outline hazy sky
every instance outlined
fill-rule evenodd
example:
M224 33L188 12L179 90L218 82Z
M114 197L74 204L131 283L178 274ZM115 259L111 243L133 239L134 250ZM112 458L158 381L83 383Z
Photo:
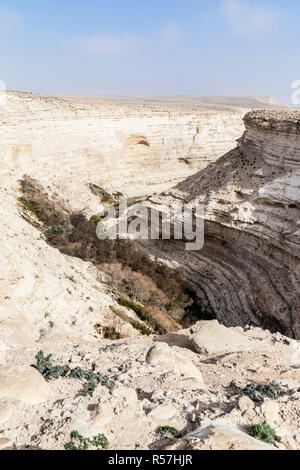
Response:
M294 80L300 80L300 0L72 0L0 0L0 60L1 67L0 80L5 81L8 89L48 93L65 93L145 96L168 95L272 95L290 104L291 85Z

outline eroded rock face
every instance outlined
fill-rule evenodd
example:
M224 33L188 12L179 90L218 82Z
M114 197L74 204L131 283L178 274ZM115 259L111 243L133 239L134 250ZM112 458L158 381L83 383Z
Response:
M2 144L2 151L0 159L0 173L7 174L8 169L21 177L25 172L39 180L45 186L57 191L72 204L81 209L87 205L96 207L96 199L87 189L87 184L94 183L132 195L148 195L168 188L204 167L234 147L236 141L242 134L244 128L242 118L247 109L230 107L201 105L147 104L132 103L128 105L91 99L84 100L68 97L48 97L17 93L8 95L6 105L0 111L1 122L0 133Z
M76 258L67 257L49 246L41 236L42 232L25 221L17 200L21 196L19 181L25 173L35 178L51 196L56 192L66 206L85 212L88 216L98 213L101 199L89 189L89 183L102 183L111 189L143 194L169 186L206 165L234 146L244 127L242 120L243 111L238 108L184 106L153 104L148 105L112 103L90 99L47 97L18 93L9 93L4 107L0 108L1 123L0 130L2 149L0 160L0 190L1 196L0 221L1 225L0 244L0 364L4 364L11 349L20 347L36 349L35 342L39 339L64 342L66 337L94 340L99 336L95 325L113 326L129 334L137 334L135 330L111 312L111 306L118 306L99 279L97 272L90 263L85 263Z
M152 198L152 208L162 203L171 206L178 201L192 205L205 204L205 246L200 252L185 252L183 243L178 241L150 243L143 245L154 254L181 268L186 278L196 291L203 309L227 325L258 324L274 330L280 330L291 337L300 338L300 266L299 262L300 252L300 201L300 141L299 112L255 111L245 115L246 131L237 148L203 170L160 196Z

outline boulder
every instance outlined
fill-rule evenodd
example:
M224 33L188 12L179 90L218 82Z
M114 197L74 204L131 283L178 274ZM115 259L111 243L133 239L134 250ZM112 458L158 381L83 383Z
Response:
M214 321L201 321L195 324L192 328L192 335L191 340L197 352L205 354L226 354L234 352L245 351L256 349L257 347L256 343L250 340L244 335L222 325L216 320Z
M0 438L0 450L4 450L10 448L12 445L12 441L10 439L4 438Z
M136 391L133 389L128 388L120 386L115 388L112 392L112 396L116 398L120 398L125 401L128 406L134 408L137 406L138 402L138 397Z
M28 404L37 404L46 401L50 388L49 386L40 373L35 369L29 366L16 366L12 367L0 368L0 398L12 398Z
M267 423L275 423L279 421L280 421L280 404L275 401L266 401L262 404L261 409L262 413L266 419Z
M184 355L174 349L170 347L165 343L158 343L148 352L146 360L149 364L154 365L158 365L168 370L172 370L174 373L181 374L187 377L194 378L201 386L203 383L203 379L202 375L200 371L194 363Z
M153 409L148 415L148 417L152 418L156 421L168 421L172 419L175 415L177 413L177 409L172 405L165 404L167 405L162 404Z
M245 450L277 450L274 446L267 444L252 437L242 427L232 424L220 423L216 421L205 427L199 428L186 436L174 445L167 448L169 450L174 450L178 449L187 450Z
M248 410L252 410L254 407L255 406L254 403L249 397L245 396L241 396L239 399L238 406L241 412L244 413L248 411Z

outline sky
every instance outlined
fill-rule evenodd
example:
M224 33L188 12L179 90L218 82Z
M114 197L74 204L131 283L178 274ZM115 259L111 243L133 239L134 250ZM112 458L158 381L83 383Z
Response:
M52 94L89 94L135 96L218 95L273 96L291 105L292 83L300 79L300 0L50 0L0 0L0 80L4 82L7 89Z

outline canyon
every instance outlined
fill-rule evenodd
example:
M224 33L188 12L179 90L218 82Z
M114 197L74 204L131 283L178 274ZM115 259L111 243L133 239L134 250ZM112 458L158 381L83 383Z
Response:
M16 176L29 172L32 177L37 176L42 183L55 187L74 204L79 203L81 208L92 201L84 201L85 184L92 183L102 185L109 190L116 189L130 196L139 196L152 194L168 188L204 167L234 147L236 141L242 134L244 129L242 118L248 108L236 106L207 104L192 100L157 102L132 101L121 103L117 101L85 97L45 97L37 95L9 93L1 114L1 140L4 144L0 162L0 173L4 173L10 168ZM69 181L67 194L65 194L65 181Z
M252 111L245 116L245 132L238 143L238 147L172 189L150 199L146 205L154 207L175 206L178 201L193 208L200 204L205 207L205 247L197 252L186 252L184 244L178 241L150 242L145 244L144 249L182 268L189 283L194 286L200 302L210 314L229 326L252 324L269 328L295 338L300 339L299 230L299 214L300 182L299 163L300 154L299 111L282 111Z
M89 440L101 432L107 436L111 449L275 449L299 449L300 410L299 385L300 350L299 229L300 174L300 113L279 107L271 98L188 98L140 99L93 97L55 97L9 92L0 109L1 156L0 161L1 223L0 250L0 449L63 449L74 430ZM56 201L50 208L54 218L60 206L89 219L97 214L102 204L99 194L124 195L142 200L145 207L158 211L181 202L195 209L199 203L205 207L205 244L201 251L184 251L184 240L136 241L134 249L148 257L154 265L166 266L177 274L193 294L198 318L193 325L183 326L175 317L160 335L140 312L144 305L134 296L124 299L112 281L112 263L104 267L79 256L71 256L49 242L46 233L52 227L39 218L35 203L22 191L22 181L33 182L47 201ZM67 367L66 375L50 379L32 367L40 350L51 355L55 365ZM110 390L103 382L94 390L87 389L83 380L75 380L73 375L84 369L107 375L117 386ZM239 393L250 383L277 383L280 393L255 400ZM275 429L278 440L271 445L252 438L247 432L248 426L265 423ZM147 281L156 296L163 298L158 285L144 277L137 277L142 287ZM179 428L181 436L176 438L160 430L166 426ZM116 339L105 335L107 331L117 333ZM70 230L68 218L65 230Z

